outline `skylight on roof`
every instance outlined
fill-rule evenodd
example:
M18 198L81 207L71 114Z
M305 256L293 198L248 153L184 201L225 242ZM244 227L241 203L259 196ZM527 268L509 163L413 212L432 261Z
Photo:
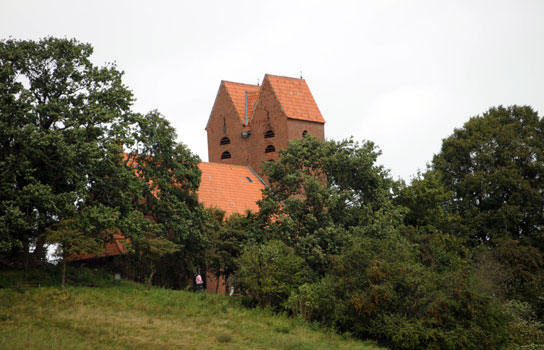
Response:
M247 182L253 183L253 181L250 177L246 176L246 179L249 181Z

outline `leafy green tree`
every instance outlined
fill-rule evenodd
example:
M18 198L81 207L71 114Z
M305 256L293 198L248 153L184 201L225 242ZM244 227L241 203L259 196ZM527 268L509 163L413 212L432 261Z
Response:
M440 153L433 159L433 168L440 171L446 188L454 193L451 203L454 211L462 217L462 229L459 231L474 243L495 244L498 240L506 238L524 241L543 250L544 194L544 120L529 106L514 106L506 107L498 106L490 109L482 115L470 119L463 127L454 131L453 135L444 140Z
M130 108L134 99L129 89L123 85L122 75L113 64L99 68L91 63L92 46L74 40L46 38L38 42L10 40L0 42L0 253L11 261L18 259L28 263L32 245L36 260L45 259L44 244L61 229L63 241L68 242L67 234L74 234L74 240L79 232L101 244L111 241L115 232L122 232L133 246L130 251L146 272L146 280L152 280L158 261L170 257L178 262L177 271L188 271L201 263L207 242L202 233L204 216L195 194L200 182L199 158L184 145L176 142L175 130L156 110L145 115L133 113ZM78 220L78 230L58 225L73 218Z
M208 271L214 273L218 281L222 275L225 277L225 281L239 269L238 263L238 259L243 252L245 247L255 242L252 238L251 231L252 222L255 218L255 214L249 211L244 216L237 213L232 214L228 219L225 219L224 212L215 208L206 210L209 216L205 231L209 244L205 254L206 258L206 264Z
M278 162L263 164L264 170L269 179L270 187L264 190L264 197L260 204L262 218L268 221L264 228L266 237L280 239L294 248L298 255L305 259L317 275L322 276L326 273L331 256L339 253L348 238L348 232L351 227L364 226L369 234L384 234L385 227L380 225L385 222L378 219L386 215L391 223L401 224L402 214L392 202L391 190L394 184L383 167L375 165L379 152L372 142L359 143L352 140L322 142L312 137L306 137L301 140L292 140L286 149L280 151L280 158Z
M419 231L438 232L454 234L459 231L461 218L458 214L449 210L454 194L453 190L447 190L442 180L442 175L438 170L428 169L423 173L418 173L411 181L410 185L401 184L396 190L395 203L406 208L407 211L404 217L404 224L418 229Z
M178 252L171 258L180 260L180 272L190 273L198 266L204 265L204 252L208 244L207 239L203 233L206 217L202 207L198 202L196 192L200 183L201 172L197 165L201 160L184 145L175 141L177 136L173 127L158 112L154 111L138 119L138 128L134 135L134 151L126 155L125 160L126 166L133 170L144 187L141 200L136 203L135 208L156 225L162 237L166 238L179 247ZM140 239L135 236L148 236L145 231L131 232L132 238Z
M82 208L90 188L89 179L95 167L114 147L116 140L123 140L127 135L127 126L132 123L134 116L129 109L133 99L132 93L122 84L122 75L113 64L100 68L93 65L89 59L93 47L73 40L47 38L37 41L0 40L0 223L0 245L3 254L13 259L20 256L28 264L30 245L35 247L33 255L38 259L44 259L44 238L41 234L61 220L75 217Z
M278 310L287 300L290 294L297 286L310 281L310 272L307 265L303 259L296 255L294 250L280 241L273 240L261 245L250 245L239 258L238 263L240 267L238 274L240 281L240 288L252 297L260 306L270 306Z
M71 218L62 220L51 228L46 228L45 242L56 246L54 254L58 257L62 259L62 263L63 267L62 272L62 280L61 284L63 290L66 284L66 268L67 258L76 254L92 254L96 253L100 250L100 246L95 238L91 235L86 234L81 228L78 219Z

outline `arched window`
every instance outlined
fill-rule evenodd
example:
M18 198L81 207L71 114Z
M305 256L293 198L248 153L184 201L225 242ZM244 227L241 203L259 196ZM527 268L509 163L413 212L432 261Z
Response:
M275 137L275 135L273 131L274 130L270 130L266 131L266 132L264 136L264 138L271 138Z
M227 137L223 137L220 142L220 145L225 145L230 144L230 139Z
M275 152L275 147L272 145L268 145L265 150L265 153L268 153Z
M230 152L226 151L221 154L221 159L230 159L231 157L231 156Z
M306 130L304 130L302 134L302 137L304 137L308 135L308 131Z

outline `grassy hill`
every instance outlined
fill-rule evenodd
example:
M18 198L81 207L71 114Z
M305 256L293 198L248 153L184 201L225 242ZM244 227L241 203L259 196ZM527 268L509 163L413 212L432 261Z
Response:
M344 337L298 320L276 315L266 310L248 309L241 305L240 298L155 288L148 291L139 284L124 281L118 286L102 282L100 287L69 287L65 290L50 286L38 288L20 288L7 285L18 279L3 270L0 293L0 349L199 349L298 349L302 350L335 349L379 349L376 345Z

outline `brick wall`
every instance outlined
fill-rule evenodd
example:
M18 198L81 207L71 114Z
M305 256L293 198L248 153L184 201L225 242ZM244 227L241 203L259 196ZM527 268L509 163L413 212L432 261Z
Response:
M324 129L324 124L296 119L288 119L283 110L268 80L264 79L255 107L253 116L250 122L251 135L246 138L241 135L243 125L224 84L221 84L206 130L208 135L208 154L210 162L214 162L241 165L250 165L259 175L263 176L261 168L262 162L279 160L278 151L286 147L289 139L301 138L304 131L321 140L325 140ZM221 154L226 151L230 152L232 158L221 160ZM231 142L227 145L220 145L222 137L228 137ZM265 139L265 133L270 130L274 131L274 137ZM275 152L265 152L268 146L274 146Z
M306 131L311 135L316 138L323 141L325 140L324 129L324 124L294 119L289 119L287 122L288 134L288 138L291 139L298 138L302 138L303 132Z
M208 141L208 158L210 162L214 162L241 165L247 165L248 161L247 146L247 140L241 136L242 124L238 115L224 85L221 84L206 129ZM230 152L232 158L221 160L221 154L226 151ZM223 137L227 137L231 140L229 145L221 145L220 142Z
M253 117L250 124L252 133L249 139L248 149L249 165L262 176L261 166L262 162L271 160L278 161L278 149L286 147L288 138L287 133L287 119L279 104L269 83L265 80L261 89L261 93L258 100ZM265 138L265 133L270 130L274 132L274 137L270 138ZM265 152L267 146L274 146L275 151L268 153Z

